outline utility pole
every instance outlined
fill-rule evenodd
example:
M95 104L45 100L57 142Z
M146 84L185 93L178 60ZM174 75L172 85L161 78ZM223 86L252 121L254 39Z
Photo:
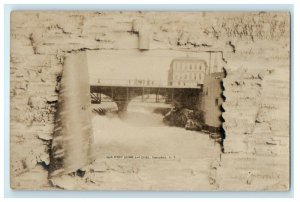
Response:
M209 69L208 74L212 73L211 72L211 53L213 52L209 51Z

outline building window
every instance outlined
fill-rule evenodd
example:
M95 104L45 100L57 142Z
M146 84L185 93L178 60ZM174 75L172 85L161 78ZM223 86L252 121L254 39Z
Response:
M202 68L200 64L199 69L200 71Z
M218 98L216 98L215 101L215 106L218 106Z

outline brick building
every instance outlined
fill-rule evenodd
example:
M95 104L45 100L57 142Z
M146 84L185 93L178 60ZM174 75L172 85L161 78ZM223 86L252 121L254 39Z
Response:
M173 86L184 86L189 87L198 86L202 84L203 84L205 75L208 69L208 67L206 61L200 59L194 58L174 58L176 59L172 60L168 74L168 85Z

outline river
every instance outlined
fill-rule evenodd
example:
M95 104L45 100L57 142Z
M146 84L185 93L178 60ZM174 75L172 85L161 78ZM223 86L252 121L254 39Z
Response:
M170 107L164 104L155 104L135 103L133 102L128 105L127 113L120 116L116 113L107 113L105 116L93 115L93 121L96 160L94 164L94 168L104 189L136 189L134 190L157 189L163 190L170 189L175 189L179 190L183 189L194 190L201 188L207 189L207 186L214 186L211 182L211 164L219 155L219 146L206 134L194 131L188 131L183 128L166 126L162 121L163 115L152 113L156 107ZM182 182L189 183L187 188Z

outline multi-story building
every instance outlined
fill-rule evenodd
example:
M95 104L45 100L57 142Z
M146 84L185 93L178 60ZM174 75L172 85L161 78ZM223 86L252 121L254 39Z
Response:
M204 123L208 130L215 132L219 130L220 130L222 122L220 118L222 114L221 107L222 104L224 100L222 94L223 91L222 86L222 80L225 76L225 72L216 72L206 75L204 82L200 109L204 114Z
M194 58L190 58L186 57L188 58L176 58L172 60L168 74L168 85L171 86L193 87L197 86L201 86L204 82L205 75L208 69L208 67L206 61L200 59Z

